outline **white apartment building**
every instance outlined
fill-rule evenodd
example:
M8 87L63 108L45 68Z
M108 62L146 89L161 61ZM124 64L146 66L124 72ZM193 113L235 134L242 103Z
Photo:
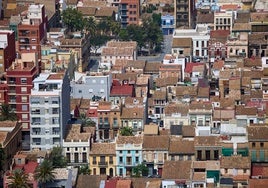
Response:
M70 124L67 133L63 141L63 146L62 144L63 149L63 153L67 160L68 165L69 164L74 165L88 164L88 158L92 141L91 138L95 129L95 128L90 127L86 127L82 128L81 126L83 126L80 124Z
M54 147L58 146L62 146L62 139L65 134L66 126L70 118L70 84L67 72L61 72L59 73L41 73L39 77L35 78L33 82L34 86L31 91L30 104L30 118L31 122L30 127L30 146L31 150L37 149L42 150L48 150Z
M109 100L110 94L110 90L112 83L112 78L111 74L104 72L99 72L83 73L75 72L75 76L74 80L71 81L71 97L74 98L93 99L94 97Z
M192 57L195 58L207 58L208 56L208 42L210 38L210 32L208 28L209 28L207 24L197 24L196 28L194 29L178 29L174 31L173 38L191 38L192 40Z

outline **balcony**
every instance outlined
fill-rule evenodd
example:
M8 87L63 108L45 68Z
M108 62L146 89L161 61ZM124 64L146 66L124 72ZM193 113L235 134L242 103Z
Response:
M104 167L108 166L108 163L104 161L100 161L99 163L98 161L98 165L103 167L106 166Z

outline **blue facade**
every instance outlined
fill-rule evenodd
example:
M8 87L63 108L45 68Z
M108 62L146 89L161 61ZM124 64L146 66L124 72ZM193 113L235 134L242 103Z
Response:
M164 35L169 35L173 34L173 33L175 26L174 16L172 15L162 15L161 18L161 25L162 31Z
M213 12L218 11L220 10L220 6L218 4L218 0L197 0L196 5L196 9L200 9L210 7L210 10Z
M126 176L130 176L132 173L132 168L142 163L143 159L142 158L142 149L140 148L135 148L134 149L133 144L126 144L124 148L116 150L117 170L116 168L117 174L117 175L125 177Z

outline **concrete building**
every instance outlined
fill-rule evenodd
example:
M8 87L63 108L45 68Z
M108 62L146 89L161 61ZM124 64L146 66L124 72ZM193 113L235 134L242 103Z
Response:
M30 106L31 129L30 131L31 145L31 150L36 149L42 150L46 150L51 149L56 146L62 146L62 141L64 137L68 121L70 118L70 84L67 72L61 72L57 73L41 73L33 82L34 86L31 91Z
M223 12L215 12L214 15L214 30L229 30L231 31L233 27L234 19L234 15L233 11L227 11Z
M174 17L173 15L165 14L167 15L162 15L161 18L161 25L162 31L164 35L168 35L173 34L173 33L175 26L175 22Z
M97 97L98 98L109 100L110 94L110 90L112 82L111 74L107 73L95 72L97 73L81 73L75 72L75 78L71 83L71 97L73 98L77 98L92 99Z
M192 53L192 58L197 59L204 59L208 57L208 42L210 38L209 31L210 33L209 28L207 24L197 24L196 28L194 29L179 29L175 30L173 36L173 40L179 38L179 39L186 38L184 39L191 38L192 40L192 48L190 52Z
M140 17L140 1L138 0L121 0L118 7L119 7L118 13L118 17L122 28L126 28L127 25L133 24L138 25Z
M67 133L65 139L64 137L62 148L63 146L63 154L67 159L68 164L71 165L84 165L88 164L88 157L92 142L92 137L94 133L95 129L94 127L84 127L80 124L70 124L68 127Z
M15 59L16 57L15 40L15 34L13 31L9 30L0 30L0 73L1 73L5 72L8 67L9 69L9 67Z
M194 1L188 0L176 0L174 3L174 7L175 23L175 27L177 28L182 27L187 28L191 28L193 27L194 9Z
M31 92L32 86L33 88L32 82L39 72L39 63L37 57L35 53L21 53L21 59L16 59L11 66L7 69L6 73L8 94L7 98L7 102L15 113L22 124L23 149L29 150L30 120L30 111L29 107L30 103L29 100Z
M45 14L45 6L40 4L34 4L29 6L27 14L22 20L22 21L18 26L18 49L19 53L31 53L33 52L38 54L38 58L41 58L41 45L44 41L46 37L47 27L46 29L47 23L47 17Z

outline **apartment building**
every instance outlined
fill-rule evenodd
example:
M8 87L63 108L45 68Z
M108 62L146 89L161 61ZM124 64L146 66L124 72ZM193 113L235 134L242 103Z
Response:
M181 27L188 28L192 28L193 24L194 12L194 2L190 0L176 0L174 3L174 7L175 23L175 27L177 28Z
M115 148L116 144L114 143L93 143L91 149L89 157L89 165L91 173L91 175L108 175L111 177L115 176L116 174L116 152Z
M30 104L30 114L31 122L30 137L31 141L30 145L32 151L33 149L46 150L51 149L56 146L62 146L62 141L64 137L67 123L70 118L70 84L67 72L63 71L64 72L52 73L41 73L38 77L33 80L34 87L31 91Z
M234 15L233 11L227 11L223 12L215 12L214 15L214 30L229 30L231 31L233 27L234 19Z
M29 111L31 89L33 88L32 82L39 72L39 63L37 57L35 53L22 53L20 59L16 59L12 64L6 71L7 89L7 100L6 102L10 105L11 109L15 112L18 118L21 122L22 126L23 149L29 150L30 146L29 142L30 136L30 109Z
M0 73L1 73L5 72L8 67L9 69L9 67L15 59L16 57L15 40L15 34L13 31L9 30L0 30Z
M97 97L98 98L109 100L112 81L111 74L107 73L97 73L99 72L93 73L95 72L87 73L77 73L76 71L75 76L75 80L71 81L71 96L72 98L76 98L93 99Z
M47 17L45 13L45 6L41 4L33 4L29 6L27 14L22 20L20 24L18 26L18 51L20 54L23 53L36 53L38 54L38 58L41 58L41 45L44 41L46 38L47 28Z
M134 167L143 162L142 155L142 149L143 137L141 136L118 136L116 140L116 147L115 145L116 151L116 165L117 163L116 170L116 174L120 176L126 177L127 176L131 176L133 167Z
M133 24L138 25L138 24L140 20L140 1L138 0L121 0L118 7L119 7L118 14L118 15L121 25L122 28L126 28L127 26L128 25Z
M83 127L83 125L79 124L71 124L67 126L66 136L64 138L62 146L63 150L63 154L66 158L69 165L85 165L89 163L88 158L90 149L93 141L92 141L95 129L94 127Z

